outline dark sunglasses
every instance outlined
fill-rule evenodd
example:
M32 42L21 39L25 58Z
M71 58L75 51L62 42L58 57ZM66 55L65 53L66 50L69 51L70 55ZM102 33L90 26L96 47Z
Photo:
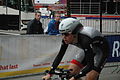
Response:
M67 36L70 34L68 33L62 33L62 35Z

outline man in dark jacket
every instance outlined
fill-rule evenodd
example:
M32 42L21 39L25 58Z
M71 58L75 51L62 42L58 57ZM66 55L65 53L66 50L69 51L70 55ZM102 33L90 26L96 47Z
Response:
M27 28L27 34L43 34L44 32L43 28L42 27L42 23L40 21L41 16L41 12L36 12L35 14L35 18L28 23Z

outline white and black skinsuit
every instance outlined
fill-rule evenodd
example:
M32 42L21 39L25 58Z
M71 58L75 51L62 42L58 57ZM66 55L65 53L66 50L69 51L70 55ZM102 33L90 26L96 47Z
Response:
M85 76L89 71L94 70L98 72L99 73L101 72L102 68L103 68L109 53L109 48L108 43L106 39L99 31L94 29L91 27L83 27L77 35L77 37L78 41L75 43L71 45L74 45L80 48L81 49L83 50L75 56L71 62L72 63L78 65L80 67L85 67L80 71L81 75L77 77L80 77ZM59 53L56 57L52 65L51 71L52 70L56 69L65 53L68 46L68 44L65 44L63 40L62 43L61 48L59 52Z

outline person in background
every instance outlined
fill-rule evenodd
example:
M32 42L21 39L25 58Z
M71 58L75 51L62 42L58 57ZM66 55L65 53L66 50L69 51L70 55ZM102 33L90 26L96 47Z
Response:
M44 31L42 27L42 23L40 21L41 16L41 12L35 12L35 18L28 23L27 26L27 34L44 34Z
M49 9L50 13L49 18L50 18L54 17L55 11L54 11L50 9L50 11Z
M61 16L59 13L56 13L54 17L55 18L51 20L48 24L48 28L47 33L50 35L56 35L60 34L58 28L59 30L59 27Z

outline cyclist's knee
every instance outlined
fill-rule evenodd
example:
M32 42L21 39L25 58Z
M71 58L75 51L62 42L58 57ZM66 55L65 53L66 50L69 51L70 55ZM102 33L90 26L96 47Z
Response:
M86 80L97 80L97 79L99 75L99 73L94 70L90 71L86 76Z

